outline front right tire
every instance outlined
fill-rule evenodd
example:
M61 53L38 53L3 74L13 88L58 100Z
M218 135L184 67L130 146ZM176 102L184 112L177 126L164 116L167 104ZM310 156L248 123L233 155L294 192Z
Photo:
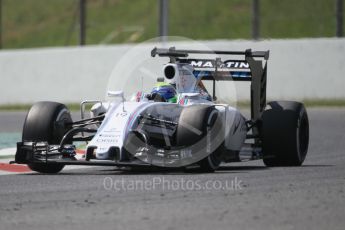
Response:
M72 123L72 119L69 111L65 105L55 102L42 101L34 104L30 109L26 117L23 129L22 141L37 142L48 142L49 145L55 144L59 144L64 135L69 129L68 123ZM42 173L57 173L61 171L65 166L60 164L44 163L32 163L27 165L31 170Z

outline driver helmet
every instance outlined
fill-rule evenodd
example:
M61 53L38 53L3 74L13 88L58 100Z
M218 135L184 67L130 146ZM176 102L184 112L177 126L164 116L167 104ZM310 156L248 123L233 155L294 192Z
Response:
M165 82L160 82L156 84L156 85L151 92L151 94L155 94L154 93L158 94L164 98L167 102L176 103L177 99L175 87L170 84Z

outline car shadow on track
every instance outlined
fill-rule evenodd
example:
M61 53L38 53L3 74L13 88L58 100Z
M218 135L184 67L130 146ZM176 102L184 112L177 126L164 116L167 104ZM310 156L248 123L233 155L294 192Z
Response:
M90 175L143 175L173 175L208 174L221 174L247 173L255 171L270 170L274 168L263 166L254 165L237 166L239 165L233 166L227 165L225 166L221 166L214 172L207 173L202 171L198 168L187 169L179 168L149 168L151 167L143 168L108 168L102 167L90 168L86 170L84 169L77 169L62 171L61 173L53 174L49 174L50 175L69 175L73 176ZM335 165L301 165L303 166L289 167L273 167L276 168L292 168L327 167L332 167ZM37 173L27 173L22 175L49 175Z
M78 170L62 171L61 174L66 175L174 175L207 174L214 174L237 173L244 173L252 171L261 170L266 170L270 168L263 166L222 166L214 172L209 173L202 171L198 168L185 169L181 168L122 168L97 168L93 170L89 169L85 171Z

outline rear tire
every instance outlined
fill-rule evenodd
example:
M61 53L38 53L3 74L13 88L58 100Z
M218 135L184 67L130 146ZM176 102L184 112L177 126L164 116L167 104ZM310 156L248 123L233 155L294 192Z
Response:
M55 144L59 144L62 138L69 128L65 123L72 122L70 113L66 106L60 103L43 101L34 104L29 111L26 117L23 129L22 141L27 141L37 142L41 141L48 142L49 145ZM31 170L36 171L42 173L57 173L61 171L64 167L64 165L47 163L33 163L27 165Z
M305 159L308 150L309 138L309 122L306 110L302 103L290 101L277 101L268 103L268 107L264 112L262 118L262 135L263 157L263 161L266 166L274 167L275 166L301 166Z

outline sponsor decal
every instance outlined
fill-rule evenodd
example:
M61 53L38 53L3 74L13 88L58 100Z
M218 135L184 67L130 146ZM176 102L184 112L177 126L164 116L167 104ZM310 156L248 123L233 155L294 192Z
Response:
M217 62L217 65L216 64L215 60L188 60L190 64L191 65L196 68L215 68L216 66L219 68L223 68L240 69L249 69L249 63L245 62L247 61L239 60L228 60L224 62Z
M249 63L248 63L245 61L227 61L223 63L223 67L222 65L219 67L232 68L247 69L249 69Z

